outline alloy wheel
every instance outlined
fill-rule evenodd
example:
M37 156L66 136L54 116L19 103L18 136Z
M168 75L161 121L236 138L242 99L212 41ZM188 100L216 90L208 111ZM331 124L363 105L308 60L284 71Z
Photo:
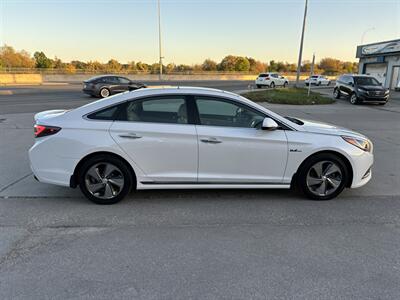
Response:
M333 193L340 187L343 180L342 172L339 166L335 162L324 160L326 161L320 161L314 164L309 170L307 174L306 183L308 188L311 193L317 196L327 196Z
M110 94L109 90L107 89L103 89L100 91L100 95L104 98L108 97Z
M356 104L357 102L357 98L356 94L352 94L350 98L351 105L352 104Z
M339 93L338 89L335 89L334 92L334 97L337 98L339 94Z
M122 190L124 186L125 182L123 174L119 168L112 164L107 162L102 163L98 163L90 167L86 173L85 178L85 184L88 191L94 196L100 199L111 199L119 195Z

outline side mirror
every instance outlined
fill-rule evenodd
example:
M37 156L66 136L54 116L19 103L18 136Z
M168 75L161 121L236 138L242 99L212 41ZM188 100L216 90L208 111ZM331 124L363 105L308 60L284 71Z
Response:
M274 120L268 117L267 117L263 119L262 126L262 130L267 130L269 131L276 130L279 126Z

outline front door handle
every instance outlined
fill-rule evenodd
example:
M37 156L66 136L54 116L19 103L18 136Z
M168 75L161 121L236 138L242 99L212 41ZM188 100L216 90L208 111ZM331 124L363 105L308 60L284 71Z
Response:
M199 139L202 141L200 142L214 144L222 143L222 141L217 139L218 138L212 137L207 138Z
M129 133L125 134L120 134L119 137L123 138L134 139L138 139L142 137L142 136L139 135L135 133Z

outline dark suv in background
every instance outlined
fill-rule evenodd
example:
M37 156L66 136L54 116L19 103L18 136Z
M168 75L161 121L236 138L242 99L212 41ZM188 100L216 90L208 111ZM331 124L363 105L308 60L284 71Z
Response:
M102 75L104 76L99 76L91 78L88 80L83 82L83 92L92 96L104 98L110 96L110 95L133 90L146 87L143 83L134 82L125 77L110 75Z
M361 102L367 102L378 103L382 105L386 104L388 100L389 96L389 89L383 87L381 83L377 79L372 76L366 75L353 75L343 75L338 78L334 90L334 96L337 100L343 95L348 96L351 104L357 104Z

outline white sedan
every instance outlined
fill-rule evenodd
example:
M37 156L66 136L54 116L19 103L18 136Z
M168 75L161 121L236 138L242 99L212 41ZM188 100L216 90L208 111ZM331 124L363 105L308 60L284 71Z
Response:
M324 85L329 86L331 83L330 79L328 77L321 75L313 75L305 80L305 84L308 86L309 84L314 85L321 86L319 85Z
M287 79L283 76L282 76L277 73L273 73L269 72L270 73L263 73L259 74L255 81L257 88L262 88L260 87L266 86L270 88L273 88L277 86L287 87L289 83L288 79Z
M73 110L56 110L39 113L35 116L35 143L29 151L30 164L36 179L41 182L73 187L79 186L84 195L95 203L104 204L116 203L128 194L131 189L194 189L227 188L259 189L299 187L308 198L323 200L334 198L346 187L358 188L370 180L373 161L372 144L368 138L356 132L323 123L281 116L239 95L215 89L171 87L142 89L117 95L88 104Z

